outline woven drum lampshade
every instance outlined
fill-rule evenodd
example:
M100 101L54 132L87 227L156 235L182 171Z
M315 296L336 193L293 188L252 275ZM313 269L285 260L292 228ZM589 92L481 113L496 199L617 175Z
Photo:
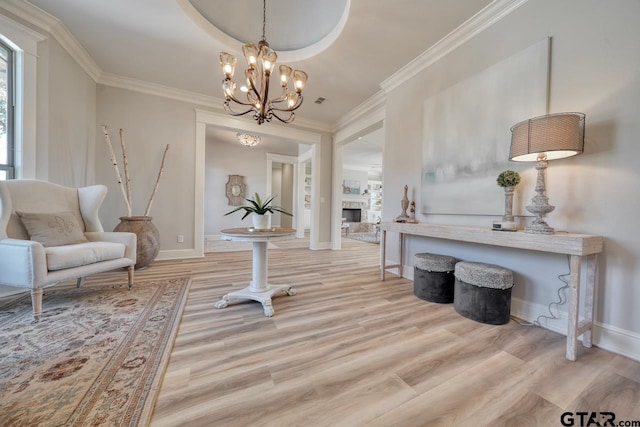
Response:
M571 113L560 113L541 116L529 119L516 124L511 128L512 137L509 160L516 161L537 161L541 155L545 155L546 160L558 159L583 153L584 143L584 135L585 115L581 113Z

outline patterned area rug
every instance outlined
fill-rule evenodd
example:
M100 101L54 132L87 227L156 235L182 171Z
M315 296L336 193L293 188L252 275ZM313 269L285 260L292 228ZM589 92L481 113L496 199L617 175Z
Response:
M126 286L99 286L56 290L55 286L45 291L41 322L33 323L30 295L0 305L0 426L95 426L102 425L123 426L146 425L150 418L178 328L191 280L184 277L175 279L142 281L135 284L133 291L128 291Z

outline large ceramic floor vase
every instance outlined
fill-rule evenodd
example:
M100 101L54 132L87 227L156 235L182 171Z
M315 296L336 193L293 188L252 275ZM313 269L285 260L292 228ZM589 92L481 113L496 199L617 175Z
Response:
M132 216L130 217L120 217L120 223L115 227L114 231L125 232L131 232L137 235L137 257L134 269L142 269L147 267L157 256L159 252L160 242L158 230L152 221L153 218L149 216Z

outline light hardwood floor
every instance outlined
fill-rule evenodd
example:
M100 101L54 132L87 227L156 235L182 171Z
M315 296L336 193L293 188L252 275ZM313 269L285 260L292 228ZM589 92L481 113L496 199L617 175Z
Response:
M148 270L136 272L136 279L188 275L193 278L190 294L151 422L151 426L426 426L559 426L563 411L614 412L617 420L640 420L640 363L596 348L580 350L577 363L565 360L565 338L556 333L512 321L503 327L480 324L459 316L451 305L438 305L414 297L411 281L389 274L385 283L379 280L377 245L343 239L343 251L309 251L296 241L278 242L279 249L269 249L269 274L271 283L290 283L297 289L297 295L279 297L274 300L275 316L266 319L259 303L249 302L218 310L212 306L226 292L246 286L251 274L251 251L210 253L203 259L155 262ZM122 274L107 273L86 280L122 280Z

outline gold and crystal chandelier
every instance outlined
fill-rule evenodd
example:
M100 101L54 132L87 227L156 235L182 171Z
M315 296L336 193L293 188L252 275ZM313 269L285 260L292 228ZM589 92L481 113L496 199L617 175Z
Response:
M237 84L233 79L237 58L226 52L220 52L220 61L224 76L222 85L225 98L224 107L227 112L234 116L238 116L253 112L253 116L259 125L265 122L270 122L273 117L284 123L291 123L295 118L294 111L300 107L303 101L302 91L309 76L302 70L294 70L286 65L279 65L280 81L282 91L278 97L273 99L269 99L269 83L271 74L274 70L277 57L276 52L270 48L265 36L266 20L266 0L263 0L263 18L262 37L257 46L250 43L243 45L242 50L248 65L245 71L246 83L238 89L243 93L236 97ZM244 111L236 111L232 109L231 102L243 107ZM293 91L288 86L293 76ZM289 115L281 118L280 113Z

